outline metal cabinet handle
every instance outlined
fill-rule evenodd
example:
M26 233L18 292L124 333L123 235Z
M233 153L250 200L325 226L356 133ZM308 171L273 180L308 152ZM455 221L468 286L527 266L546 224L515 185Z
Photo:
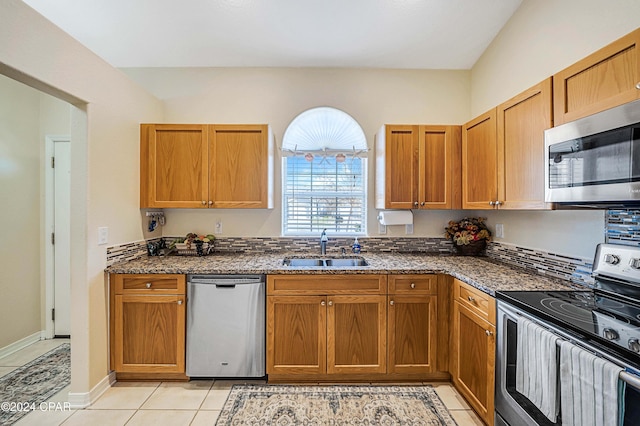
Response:
M153 283L150 282L146 283L146 288L151 288L152 284Z
M415 283L411 283L410 286L410 288L415 289Z
M213 204L213 201L209 200L211 201L208 201L208 204L211 205Z
M495 202L494 201L490 201L489 204L491 206L495 205Z
M321 302L321 306L325 306L325 304L326 304L324 300L322 301Z
M488 336L494 335L493 334L493 332L489 330L485 330L485 334Z
M394 305L394 301L392 300L390 300L390 305Z
M640 90L640 82L638 83L637 83L635 87L637 87L635 88Z
M414 203L415 208L416 206L417 208L419 204L416 200Z
M331 302L330 300L328 303L328 306L332 306L333 304L332 300Z
M421 206L425 206L426 202L424 201L420 203Z
M497 206L499 206L503 204L504 203L500 201L496 201L495 204Z
M200 203L202 203L202 205L206 205L206 201L204 200Z
M177 303L178 305L182 305L183 303L183 301L182 300L178 300Z
M471 303L475 302L475 298L471 297L473 296L469 296L467 297L468 301L473 302Z

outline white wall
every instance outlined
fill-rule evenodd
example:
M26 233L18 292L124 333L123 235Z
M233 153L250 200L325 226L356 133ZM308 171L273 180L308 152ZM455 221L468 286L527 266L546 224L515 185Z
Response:
M572 64L582 58L626 34L640 27L640 0L617 0L613 2L604 0L525 0L474 66L472 72L471 107L473 117L478 115ZM505 228L505 238L496 240L528 247L544 249L555 253L592 258L596 244L604 241L604 210L591 211L509 212L486 212L491 228L497 223L503 223Z
M0 328L0 349L8 345L42 330L41 326L40 243L40 150L39 127L40 93L13 80L0 76L0 199L4 200L2 204L2 220L0 220L0 234L3 240L0 246L0 292L3 296L0 300L0 324L11 325Z
M331 106L342 110L354 117L363 128L370 148L374 147L374 136L381 126L388 123L403 124L420 123L443 124L458 124L466 121L470 113L469 102L470 84L469 71L415 70L324 69L280 68L246 69L181 68L155 69L124 69L128 74L164 100L166 122L187 123L270 123L279 146L287 125L301 112L317 106ZM279 157L275 161L276 189L275 210L166 210L167 223L163 231L164 235L180 235L189 232L208 233L213 231L214 223L221 219L225 236L281 236L281 162ZM428 236L441 236L452 212L417 212L415 216L415 235ZM369 154L369 171L368 212L369 235L378 235L374 205L374 158L372 150ZM388 227L388 235L404 235L404 226Z
M103 270L106 265L105 246L97 246L97 227L108 226L110 231L109 245L142 239L139 204L139 123L163 121L162 106L159 101L19 0L0 1L0 73L21 81L68 101L77 107L72 108L70 129L72 140L71 166L72 192L71 208L72 268L71 294L72 371L71 393L84 394L105 378L108 372L107 319L107 287Z

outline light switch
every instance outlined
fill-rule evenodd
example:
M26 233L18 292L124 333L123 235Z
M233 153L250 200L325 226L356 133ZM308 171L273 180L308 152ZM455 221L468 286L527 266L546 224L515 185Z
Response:
M109 228L107 227L99 227L98 230L98 245L103 245L108 243Z
M214 234L221 234L223 233L223 229L221 220L219 220L215 223Z

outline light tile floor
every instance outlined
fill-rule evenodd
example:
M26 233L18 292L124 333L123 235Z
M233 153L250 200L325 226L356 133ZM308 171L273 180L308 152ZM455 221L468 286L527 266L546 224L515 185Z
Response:
M233 383L264 383L263 381L193 380L189 382L117 382L110 388L93 404L85 409L65 411L36 411L24 416L15 426L73 426L77 425L126 426L148 425L195 426L214 425ZM436 391L456 422L461 426L479 426L483 424L450 383L428 383L433 385ZM14 354L0 359L0 376L5 374L54 348L67 340L56 339L38 342ZM53 402L65 402L70 388L66 388L49 400Z

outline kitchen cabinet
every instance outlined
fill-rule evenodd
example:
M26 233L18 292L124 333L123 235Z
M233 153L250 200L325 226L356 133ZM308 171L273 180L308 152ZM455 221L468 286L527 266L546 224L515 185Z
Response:
M277 275L267 277L267 371L270 381L299 380L338 380L345 377L356 377L367 378L372 373L385 373L386 366L386 275Z
M437 343L438 326L437 321L437 275L389 275L388 316L388 341L389 345L388 368L388 373L403 373L410 374L431 373L436 371Z
M274 142L268 125L141 124L141 176L140 206L146 208L273 208L273 182Z
M461 176L460 165L461 131L460 126L413 125L384 125L376 136L376 209L453 209L460 208L460 182Z
M553 76L554 104L554 121L555 125L563 124L640 98L640 29L637 29L559 72Z
M163 275L111 274L110 303L111 368L115 371L117 380L187 380L185 373L185 332L186 308L185 275Z
M544 202L544 130L552 126L552 100L551 79L549 78L512 98L463 126L462 160L463 174L463 209L550 209L552 205Z
M495 299L480 291L454 278L453 309L451 344L451 374L454 385L485 423L492 426L494 421L495 351L495 324L496 318Z

